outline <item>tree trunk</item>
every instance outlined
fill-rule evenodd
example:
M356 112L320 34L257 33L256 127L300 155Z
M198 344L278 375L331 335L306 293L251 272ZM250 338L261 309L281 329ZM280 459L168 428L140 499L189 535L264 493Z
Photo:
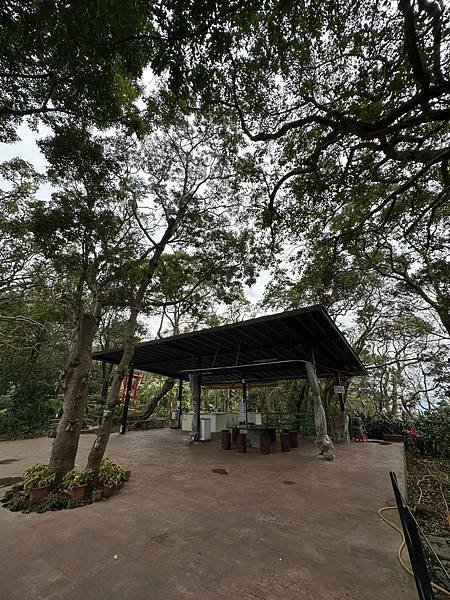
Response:
M397 368L393 370L392 385L392 393L391 410L391 414L394 418L398 416L398 391L399 369L399 363L397 363Z
M130 315L125 327L124 338L124 349L121 360L114 374L108 394L107 403L96 439L89 454L87 467L97 471L106 449L112 427L114 412L119 402L119 394L121 385L134 354L135 342L134 338L137 325L137 320L148 288L158 265L161 256L167 244L175 233L178 221L174 219L170 219L167 227L161 239L156 246L152 256L147 265L130 311Z
M65 371L63 413L57 428L56 437L53 443L51 453L49 465L50 470L58 475L58 478L74 467L78 446L80 431L85 413L88 397L88 385L92 359L92 346L100 321L100 305L98 304L93 314L83 313L80 318L72 343L68 361Z
M139 416L140 419L146 419L150 417L154 413L160 402L173 388L177 380L174 379L169 378L164 381L162 388L151 398L143 412Z
M320 392L320 388L316 373L315 367L312 363L308 362L306 364L306 368L308 379L313 395L316 432L316 442L320 449L320 453L330 460L334 459L334 447L332 441L327 433L327 425L325 412L322 403Z
M106 406L108 391L109 383L109 379L111 374L113 365L102 361L102 377L101 400L101 404Z
M450 337L450 314L448 310L449 309L442 308L442 309L438 311L439 316L444 327L449 335Z

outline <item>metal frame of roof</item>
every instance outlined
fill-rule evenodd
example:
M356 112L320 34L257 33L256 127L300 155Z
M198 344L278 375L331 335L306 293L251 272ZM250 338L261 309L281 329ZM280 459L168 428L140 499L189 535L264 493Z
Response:
M243 376L252 384L292 379L306 378L305 362L311 362L315 364L318 377L333 377L337 373L350 376L367 375L365 367L322 305L315 306L269 315L235 323L136 344L133 359L133 368L175 378L188 379L189 373L201 371L203 385L240 383ZM92 357L96 360L119 364L124 349L120 349L94 353Z

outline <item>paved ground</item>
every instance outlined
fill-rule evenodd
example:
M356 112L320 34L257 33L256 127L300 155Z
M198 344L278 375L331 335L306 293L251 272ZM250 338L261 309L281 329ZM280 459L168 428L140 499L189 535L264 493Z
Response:
M397 534L378 519L376 507L393 503L387 475L391 468L402 474L401 445L353 444L348 447L338 446L338 458L333 464L316 458L313 444L304 441L301 448L288 454L275 453L262 457L256 450L245 455L220 450L218 441L186 448L182 433L164 430L112 435L108 454L132 469L132 479L117 497L86 507L52 513L23 515L0 509L0 599L5 600L177 600L182 599L303 600L411 600L416 598L412 580L405 575L396 561ZM48 460L50 440L44 439L0 443L0 477L18 475L29 463ZM82 465L93 437L81 437L80 461ZM227 475L212 472L219 467L228 470Z

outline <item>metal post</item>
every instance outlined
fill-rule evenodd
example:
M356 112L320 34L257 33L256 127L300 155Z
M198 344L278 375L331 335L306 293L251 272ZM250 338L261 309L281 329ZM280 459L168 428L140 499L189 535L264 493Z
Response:
M247 404L247 399L248 395L247 393L248 389L247 386L247 382L245 374L244 374L242 378L242 386L243 402L245 405L245 425L247 426L248 422L248 418L247 413L248 413Z
M350 443L349 422L349 416L347 413L345 403L344 393L339 393L338 396L340 404L340 410L344 417L344 430L345 440L348 445ZM337 372L335 374L335 380L336 384L340 386L342 385L339 371Z
M198 375L198 395L197 410L196 415L197 427L198 437L200 437L200 426L201 406L201 394L202 390L201 385L201 381L202 377L200 372Z
M344 394L339 393L338 395L340 404L340 408L341 412L344 412L345 410L345 405ZM340 373L338 372L335 373L335 377L336 385L342 386L341 382Z
M201 374L198 372L193 372L189 374L191 387L192 399L193 397L194 411L191 430L192 437L195 441L199 441L200 431L200 422L201 400Z
M180 377L179 381L178 394L177 406L178 410L178 427L180 430L181 426L182 404L183 384L183 379Z
M130 364L128 372L128 377L123 411L122 420L120 431L121 435L126 433L127 426L128 412L132 387L133 383L134 368L133 364Z
M390 477L406 543L415 580L418 594L420 600L433 600L434 596L420 539L417 524L409 508L406 504L400 492L395 472L390 472Z

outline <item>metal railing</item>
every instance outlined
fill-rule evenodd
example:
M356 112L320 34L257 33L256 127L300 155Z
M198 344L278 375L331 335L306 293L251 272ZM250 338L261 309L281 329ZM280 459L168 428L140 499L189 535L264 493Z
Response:
M315 427L314 414L310 413L298 413L276 412L266 413L262 415L262 424L266 427L282 428L287 427L299 432L303 436L315 436Z
M441 569L441 570L450 581L449 575L424 533L418 524L411 510L405 501L400 491L395 473L390 471L390 477L405 539L416 584L419 600L434 600L434 596L429 573L429 568L424 553L424 545L425 545L429 559Z

